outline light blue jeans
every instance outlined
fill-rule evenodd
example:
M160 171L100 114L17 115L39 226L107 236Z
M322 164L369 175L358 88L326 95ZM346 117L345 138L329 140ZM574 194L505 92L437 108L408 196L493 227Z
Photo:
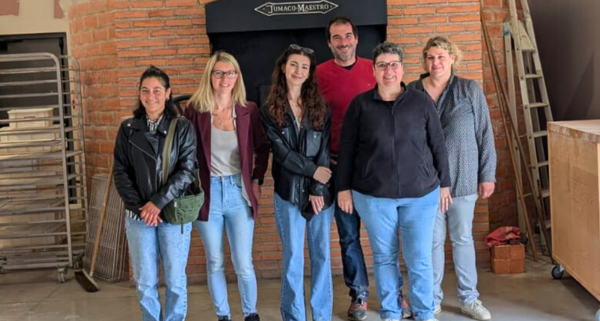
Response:
M142 221L138 221L127 216L125 223L132 268L142 315L143 321L178 321L185 320L187 312L187 284L186 269L190 245L191 223L185 224L182 234L181 225L174 225L167 223L161 223L156 227L147 225ZM166 287L164 317L162 312L158 288L159 284L159 258L163 266L163 276Z
M476 258L472 232L475 205L478 195L474 194L465 196L453 198L453 202L446 214L438 211L436 219L434 234L433 256L434 278L434 301L436 305L440 305L443 298L443 292L441 286L444 274L445 260L445 251L444 247L446 239L446 229L448 228L452 245L453 260L458 281L458 296L460 304L470 303L479 298L479 294L476 288L478 279L476 265Z
M401 319L402 311L400 291L402 286L402 279L399 264L399 246L398 229L402 238L402 252L407 267L410 286L409 291L413 313L415 320L426 320L434 318L432 250L434 222L439 204L439 187L428 194L419 198L378 198L352 191L354 204L365 225L369 238L373 254L373 266L376 283L377 294L381 305L379 312L381 319Z
M231 251L232 262L237 276L238 288L242 302L242 310L245 316L252 313L256 313L257 295L257 283L253 263L252 253L254 226L254 221L251 208L243 197L241 175L217 177L211 177L211 185L210 212L208 221L198 221L194 223L199 233L203 243L206 254L208 285L215 311L218 317L230 316L230 309L228 301L227 284L225 271L224 230L226 232Z
M332 319L333 299L333 290L330 257L330 233L334 209L333 205L314 216L308 222L301 216L300 207L284 200L275 193L275 216L278 232L282 242L283 256L280 309L283 321L306 321L306 315L304 285L304 245L305 233L307 229L307 238L311 267L311 292L310 303L313 321L328 321Z

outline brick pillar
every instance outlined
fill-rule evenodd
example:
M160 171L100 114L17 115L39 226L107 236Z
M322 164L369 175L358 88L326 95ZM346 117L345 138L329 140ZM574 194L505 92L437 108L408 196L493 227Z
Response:
M71 55L77 58L80 65L83 94L83 107L85 111L84 128L87 167L88 187L94 173L106 170L112 155L118 121L119 101L120 93L118 85L117 64L117 49L115 41L114 15L110 9L108 0L96 0L72 6L69 11Z
M489 216L490 232L501 226L518 226L518 212L515 186L516 182L508 148L507 137L504 131L490 63L488 57L487 48L483 44L484 78L484 89L490 109L490 113L496 137L495 142L498 161L497 174L497 182L495 194L490 198L490 211ZM495 58L499 68L500 74L504 87L508 89L507 84L506 66L504 55L504 41L502 29L502 24L509 16L508 4L507 0L485 0L484 17L492 42Z

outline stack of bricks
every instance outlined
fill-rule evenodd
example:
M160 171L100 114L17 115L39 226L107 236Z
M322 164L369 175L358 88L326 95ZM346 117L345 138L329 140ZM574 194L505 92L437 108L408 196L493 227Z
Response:
M525 252L523 244L510 244L506 245L500 245L492 247L491 252L491 264L492 272L496 274L507 274L524 273L524 268Z

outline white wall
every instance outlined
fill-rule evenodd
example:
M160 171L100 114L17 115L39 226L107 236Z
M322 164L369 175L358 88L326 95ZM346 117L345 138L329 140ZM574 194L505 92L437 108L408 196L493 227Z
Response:
M61 19L54 19L54 0L20 0L20 10L18 16L8 15L10 16L0 16L0 35L32 34L41 33L54 33L61 32L68 33L69 29L68 10L74 1L72 0L60 0L59 3L63 10L65 16Z

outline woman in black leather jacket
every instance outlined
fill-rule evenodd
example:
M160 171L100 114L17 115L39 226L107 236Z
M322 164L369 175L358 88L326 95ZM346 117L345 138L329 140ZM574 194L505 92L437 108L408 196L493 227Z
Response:
M163 264L164 278L166 285L166 305L164 309L164 319L169 320L184 320L187 312L187 291L186 268L190 242L191 222L183 226L168 224L161 212L163 207L175 198L182 196L194 179L196 147L195 135L191 122L178 116L172 101L169 77L161 70L151 65L142 75L140 81L138 106L133 117L122 122L116 139L114 153L114 179L115 185L126 207L126 230L132 266L143 320L164 320L158 290L159 282L159 257ZM169 174L167 182L161 182L162 152L171 119L178 117L170 158Z
M305 230L308 230L308 242L311 265L311 300L312 320L332 320L332 286L330 262L330 231L333 215L332 199L328 183L331 176L330 166L330 111L320 93L314 76L316 63L313 50L295 45L291 46L279 57L272 75L272 85L266 105L261 110L261 116L273 153L272 172L275 188L275 218L283 249L283 259L280 309L283 321L298 320L306 320L304 297L304 242Z

